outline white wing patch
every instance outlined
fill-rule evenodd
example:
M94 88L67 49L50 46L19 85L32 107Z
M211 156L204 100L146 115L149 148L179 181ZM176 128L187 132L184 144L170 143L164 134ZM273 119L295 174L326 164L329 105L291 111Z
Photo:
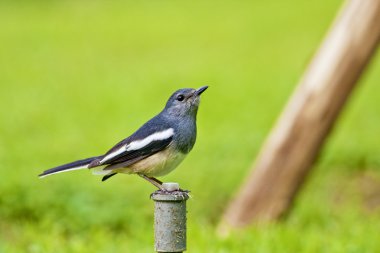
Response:
M143 148L151 143L151 142L160 140L164 140L169 138L174 135L174 131L172 127L168 129L160 132L153 133L155 134L150 135L143 139L134 141L128 144L121 147L117 150L109 154L103 158L100 162L100 164L102 164L108 160L113 158L122 153L127 151L138 150Z
M153 133L155 134L150 135L144 139L135 141L130 143L127 147L127 151L134 150L138 150L146 146L152 142L155 141L160 140L164 140L169 138L174 135L174 131L172 127L168 129L161 132Z
M127 145L125 145L121 147L117 150L109 154L103 158L100 162L100 164L102 164L106 161L126 151L127 149Z

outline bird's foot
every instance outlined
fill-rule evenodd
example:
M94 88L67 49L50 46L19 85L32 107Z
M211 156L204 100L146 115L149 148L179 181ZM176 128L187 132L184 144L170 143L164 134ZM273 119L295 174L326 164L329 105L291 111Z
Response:
M190 191L186 190L179 189L171 191L169 191L165 189L160 189L150 194L150 198L152 199L155 195L166 195L177 196L181 198L191 198L190 194Z

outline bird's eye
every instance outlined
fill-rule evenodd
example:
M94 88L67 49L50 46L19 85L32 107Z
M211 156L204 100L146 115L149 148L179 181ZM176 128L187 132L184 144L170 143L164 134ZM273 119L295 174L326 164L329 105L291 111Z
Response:
M178 95L177 98L178 101L183 101L185 97L182 95Z

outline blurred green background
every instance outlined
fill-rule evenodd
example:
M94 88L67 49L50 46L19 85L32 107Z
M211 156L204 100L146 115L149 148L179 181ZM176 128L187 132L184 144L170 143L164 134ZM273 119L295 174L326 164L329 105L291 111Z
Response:
M380 248L379 234L380 220L380 142L378 136L380 121L380 58L375 57L340 118L314 169L297 200L292 211L285 220L277 224L247 228L224 240L216 236L215 229L222 213L246 175L261 145L320 43L342 2L338 0L228 1L39 1L0 1L0 89L0 252L153 252L153 204L148 195L155 189L137 176L119 175L104 183L87 171L65 173L41 180L36 177L42 170L70 161L102 153L135 130L148 119L160 111L170 94L177 88L211 86L203 95L198 117L198 140L191 154L177 170L162 179L166 181L178 181L183 188L192 190L192 198L188 203L188 252L378 252Z

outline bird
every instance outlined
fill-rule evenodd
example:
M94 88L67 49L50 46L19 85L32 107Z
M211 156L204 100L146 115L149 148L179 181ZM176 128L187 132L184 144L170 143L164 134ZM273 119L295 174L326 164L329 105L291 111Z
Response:
M201 95L209 86L203 86L197 89L189 88L179 89L172 94L168 100L163 110L144 124L136 131L131 135L118 143L110 149L105 154L76 161L62 165L44 171L38 176L41 178L58 173L82 169L91 169L94 175L103 175L102 181L106 181L113 176L120 173L127 174L136 174L149 182L159 189L165 191L161 181L156 178L167 174L174 170L184 159L192 149L196 141L197 132L196 119Z

